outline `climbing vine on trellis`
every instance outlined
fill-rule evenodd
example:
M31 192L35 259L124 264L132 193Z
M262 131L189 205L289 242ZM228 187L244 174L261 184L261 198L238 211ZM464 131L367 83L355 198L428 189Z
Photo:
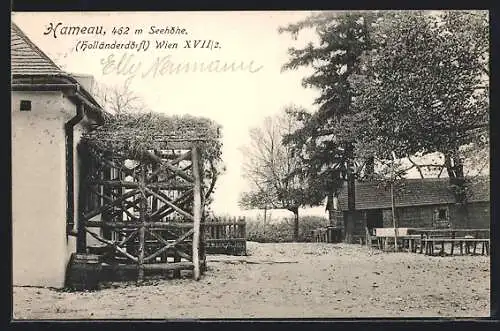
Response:
M195 142L199 145L203 167L204 188L206 188L205 201L206 205L211 202L211 195L215 189L216 180L225 170L222 160L221 126L210 119L188 115L178 116L168 116L160 113L148 112L150 113L132 114L128 113L106 116L104 124L98 128L84 135L83 140L91 147L134 160L146 162L151 159L151 153L160 150L175 150L184 142Z

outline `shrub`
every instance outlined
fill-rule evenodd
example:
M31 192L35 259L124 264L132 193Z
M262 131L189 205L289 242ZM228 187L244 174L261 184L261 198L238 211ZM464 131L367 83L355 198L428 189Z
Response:
M248 241L263 242L261 243L272 242L278 243L281 242L293 242L293 218L283 218L281 221L269 224L265 224L261 221L247 220L246 231ZM299 219L299 236L298 241L303 242L311 241L311 231L319 227L326 226L328 222L326 218L314 216L304 216Z

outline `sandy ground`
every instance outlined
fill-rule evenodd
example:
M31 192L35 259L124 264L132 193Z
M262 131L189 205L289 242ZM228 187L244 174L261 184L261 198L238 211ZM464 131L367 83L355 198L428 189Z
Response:
M192 279L156 280L144 285L118 283L96 292L64 292L52 289L27 287L13 287L14 319L100 319L247 318L374 317L487 317L490 313L490 257L478 256L431 257L419 254L370 252L366 247L358 245L309 243L263 244L248 242L248 257L209 256L208 271L198 283Z

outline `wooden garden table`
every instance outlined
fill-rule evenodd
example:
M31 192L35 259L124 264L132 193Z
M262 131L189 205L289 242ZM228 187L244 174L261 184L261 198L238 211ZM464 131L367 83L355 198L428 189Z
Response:
M467 246L469 242L475 245L482 240L489 239L490 229L412 229L410 233L418 234L421 236L421 240L420 253L423 253L425 248L426 253L429 246L433 247L434 243L439 242L443 247L444 245L443 240L451 243L451 253L452 255L455 243L463 244L461 243L467 242L466 245ZM465 235L468 234L473 234L473 236L468 238ZM478 241L464 240L466 239L478 239ZM488 242L488 251L489 249L489 240ZM437 239L435 240L429 240L431 239Z
M470 253L471 245L473 248L473 254L476 254L477 244L481 244L481 255L489 255L490 249L490 239L461 238L425 238L422 243L425 248L425 255L436 255L434 252L434 245L441 245L440 255L446 255L444 246L447 242L451 244L451 250L449 255L454 255L454 247L458 242L460 249L460 253L462 256L464 252L463 249L465 243L465 254Z
M487 235L489 238L490 229L467 229L463 228L457 229L458 228L452 229L424 229L412 228L407 231L412 234L422 234L428 238L439 236L447 236L453 238L458 234L474 233L476 238L480 235Z

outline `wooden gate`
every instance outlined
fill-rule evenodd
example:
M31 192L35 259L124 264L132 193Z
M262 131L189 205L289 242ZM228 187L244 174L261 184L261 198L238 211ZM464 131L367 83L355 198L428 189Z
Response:
M173 271L174 275L180 275L181 270L193 270L193 277L198 280L206 267L205 249L203 241L203 207L202 166L200 149L196 142L185 142L167 150L148 151L143 153L140 158L132 159L84 144L80 146L81 158L80 209L78 239L78 252L101 254L103 265L113 268L138 270L137 276L139 281L143 280L145 271Z

